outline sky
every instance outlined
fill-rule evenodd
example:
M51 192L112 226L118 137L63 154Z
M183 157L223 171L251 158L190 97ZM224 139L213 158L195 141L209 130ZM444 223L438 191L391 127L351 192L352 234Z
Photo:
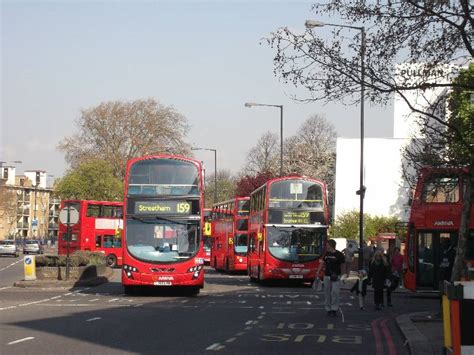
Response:
M236 174L244 166L247 153L265 131L280 132L280 114L278 108L264 107L245 108L243 103L250 102L284 105L284 137L292 136L307 118L314 114L322 114L334 127L339 137L359 138L360 108L343 106L336 102L328 104L317 102L306 104L293 101L291 96L306 97L305 91L283 83L274 74L272 61L276 51L260 41L282 26L303 33L305 19L315 19L310 1L25 1L1 1L1 88L0 161L22 160L22 164L16 164L18 174L26 170L46 170L51 179L63 176L67 167L63 154L57 150L58 143L65 137L78 132L76 124L81 109L91 108L105 101L154 98L164 105L173 107L187 118L190 128L187 140L194 146L216 149L218 170L227 169ZM365 137L391 137L393 130L393 107L372 107L366 104ZM214 154L209 151L195 151L195 158L202 160L210 174L214 169ZM324 27L320 34L329 36Z

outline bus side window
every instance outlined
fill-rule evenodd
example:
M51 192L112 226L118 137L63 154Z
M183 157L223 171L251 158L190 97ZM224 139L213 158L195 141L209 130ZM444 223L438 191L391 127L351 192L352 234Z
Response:
M105 248L111 248L113 245L113 240L114 236L110 235L104 235L103 242L104 249Z
M96 235L96 247L100 248L102 244L102 236L100 235Z
M113 247L116 248L121 248L122 244L121 246L121 238L119 236L115 236L113 240Z

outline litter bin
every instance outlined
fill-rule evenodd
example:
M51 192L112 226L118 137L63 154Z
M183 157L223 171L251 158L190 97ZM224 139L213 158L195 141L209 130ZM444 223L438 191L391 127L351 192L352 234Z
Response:
M442 294L443 322L444 343L443 354L463 355L474 354L474 333L472 330L474 326L474 281L461 281L452 283L445 280L443 285Z

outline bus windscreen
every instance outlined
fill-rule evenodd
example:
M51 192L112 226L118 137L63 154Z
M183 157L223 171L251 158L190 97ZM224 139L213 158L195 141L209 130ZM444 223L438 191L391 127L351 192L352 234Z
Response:
M185 161L170 159L166 160L160 159L148 159L136 162L131 168L128 183L128 195L170 196L186 195L199 196L198 175L198 169L193 163Z
M298 180L285 180L273 182L270 188L269 203L269 208L323 208L323 191L321 185L310 181Z
M177 222L167 219L145 218L133 217L127 220L127 247L129 252L138 259L147 262L156 263L178 262L176 261L189 259L195 255L199 248L199 221Z
M301 262L311 261L317 259L321 254L325 237L325 231L315 228L308 229L304 228L293 228L269 226L267 227L268 239L268 248L270 253L276 258L284 261Z

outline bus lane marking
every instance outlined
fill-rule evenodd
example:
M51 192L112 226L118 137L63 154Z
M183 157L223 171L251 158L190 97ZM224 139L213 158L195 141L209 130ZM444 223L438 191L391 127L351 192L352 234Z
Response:
M389 355L396 355L396 352L392 337L389 330L387 326L387 321L388 323L389 319L386 319L381 322L382 331L385 337L386 341L389 351Z
M26 341L35 339L35 337L27 337L25 338L19 339L8 343L7 345L12 345L20 343Z
M379 355L383 355L383 346L378 328L378 324L376 323L382 318L379 318L371 322L371 326L374 337L376 349L376 354Z
M274 329L280 332L276 333L265 333L260 336L260 340L266 342L281 342L304 343L323 343L327 342L343 344L361 345L363 342L363 336L358 334L352 335L338 335L337 330L349 330L356 331L369 332L373 329L363 324L346 324L341 328L337 329L335 323L328 323L326 327L319 327L312 323L279 323L268 326L260 326L260 328L269 329ZM299 334L292 334L287 332L290 331L298 331ZM325 331L330 331L331 334L325 334Z

